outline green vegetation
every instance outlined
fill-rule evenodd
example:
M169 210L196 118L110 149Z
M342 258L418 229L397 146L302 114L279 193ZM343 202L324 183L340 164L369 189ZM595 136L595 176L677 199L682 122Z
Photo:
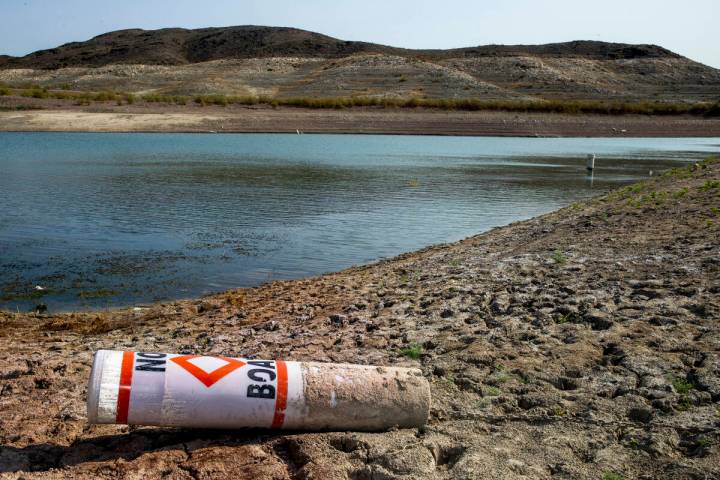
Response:
M554 416L561 417L566 416L568 412L567 411L566 409L560 406L555 406L557 407L554 407L552 412Z
M704 437L701 438L697 439L697 441L695 442L697 446L704 448L709 448L712 444L711 439Z
M556 249L552 256L552 260L557 264L562 264L566 263L567 259L567 257L558 249L557 251Z
M680 394L686 394L696 387L692 382L689 382L686 378L677 377L672 380L672 385L675 391Z
M422 345L414 344L410 346L401 350L400 353L405 356L412 359L416 360L420 358L423 351Z
M11 94L11 90L9 88L2 86L0 86L0 96L6 96Z
M615 101L569 100L488 100L468 98L464 99L433 99L416 97L367 97L363 96L343 97L300 97L234 96L218 94L187 96L153 93L140 96L146 102L184 105L191 102L201 105L216 105L225 106L233 104L246 105L264 104L275 107L282 106L318 109L328 109L362 107L403 108L429 108L447 110L480 111L495 111L617 115L630 114L655 115L695 115L716 116L720 115L720 103L619 102ZM53 90L35 85L30 85L20 92L21 96L40 98L74 99L83 104L94 101L99 102L124 100L128 103L133 103L132 94L109 91L95 92L69 91L69 85L62 85L60 90ZM397 80L404 83L408 79L402 74ZM11 89L3 87L6 95L13 93Z
M568 313L560 316L556 318L555 323L557 324L574 323L578 323L581 319L580 315L578 313L574 312L570 312Z
M688 192L689 191L687 187L684 187L680 189L673 193L673 198L678 199L679 199L685 196Z
M498 396L501 394L501 390L495 387L489 386L491 387L485 387L483 390L484 395L487 396L493 397Z
M604 474L603 472L602 480L624 480L623 476L619 474L611 472L605 472Z
M450 374L447 375L442 377L441 378L440 380L444 383L449 386L454 386L455 384L455 379L454 375Z
M700 188L700 190L705 191L713 190L716 189L720 189L720 180L707 180Z
M4 293L0 298L0 300L5 301L32 300L39 299L52 292L47 289L40 290L34 289L33 290L19 291L9 291Z
M693 406L692 402L688 396L687 395L683 395L676 407L678 411L685 411L689 410Z
M669 170L662 175L666 176L670 176L682 179L684 178L688 178L692 177L693 165L685 167L676 167Z
M42 98L42 99L51 97L49 92L46 88L34 87L23 90L20 94L22 97L33 98Z
M77 296L84 299L91 299L111 297L117 295L117 292L107 289L98 289L100 290L88 291L80 291Z
M0 106L0 111L17 111L36 110L40 110L43 108L42 107L31 105L17 105L13 107L4 106Z

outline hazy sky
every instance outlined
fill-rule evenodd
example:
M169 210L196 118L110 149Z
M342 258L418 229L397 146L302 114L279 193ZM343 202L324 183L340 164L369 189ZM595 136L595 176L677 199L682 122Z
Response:
M129 28L199 27L255 24L303 28L347 40L361 40L411 48L447 48L496 43L510 44L558 42L579 39L658 44L698 61L720 68L720 41L717 34L720 23L720 0L601 0L597 1L569 0L371 0L357 1L335 0L0 0L0 54L23 55L39 49L49 48L71 41L80 41L108 31Z

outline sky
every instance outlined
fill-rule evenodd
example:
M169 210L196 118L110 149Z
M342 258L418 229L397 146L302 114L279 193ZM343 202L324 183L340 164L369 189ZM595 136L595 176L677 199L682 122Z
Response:
M602 0L596 1L568 0L376 0L123 0L0 0L0 53L18 56L72 41L81 41L109 31L130 28L152 29L170 27L197 28L215 26L246 25L288 26L310 30L346 40L359 40L409 48L449 48L491 44L538 44L582 39L629 43L648 43L657 44L700 62L720 69L720 44L717 33L720 22L720 0Z

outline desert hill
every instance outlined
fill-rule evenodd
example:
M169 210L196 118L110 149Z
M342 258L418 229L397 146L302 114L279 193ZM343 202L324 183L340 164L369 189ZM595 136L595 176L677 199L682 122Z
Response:
M102 34L84 42L73 42L51 49L38 51L23 57L0 57L0 61L5 68L12 67L56 69L66 67L98 67L113 64L178 65L225 59L239 59L273 57L307 57L311 58L340 57L361 53L377 53L434 58L531 55L540 57L573 56L597 59L677 58L681 57L659 46L621 44L592 41L579 41L542 45L493 45L444 50L410 50L363 42L345 41L320 34L293 28L252 26L198 29L194 30L175 28L148 31L140 29L121 30Z
M672 101L714 101L720 98L720 70L703 65L658 46L581 41L542 45L494 45L442 50L413 50L362 42L341 40L320 34L293 28L250 26L192 29L174 28L149 31L138 29L124 30L103 34L84 42L75 42L20 57L0 56L0 81L10 86L36 85L77 90L116 90L134 93L260 95L282 97L355 96L509 99L546 98L649 100Z

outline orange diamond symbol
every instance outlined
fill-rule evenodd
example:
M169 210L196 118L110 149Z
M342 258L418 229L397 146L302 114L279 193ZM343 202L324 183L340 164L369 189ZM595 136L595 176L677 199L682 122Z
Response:
M202 357L197 355L186 355L169 359L187 371L204 384L208 388L229 374L247 364L246 363L235 359L224 357L208 357L222 360L228 362L223 366L218 368L209 373L191 362L190 360Z

